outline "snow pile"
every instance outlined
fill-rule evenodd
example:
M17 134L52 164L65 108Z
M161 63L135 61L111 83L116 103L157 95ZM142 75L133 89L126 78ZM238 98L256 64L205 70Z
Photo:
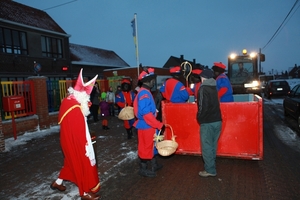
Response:
M35 132L27 132L22 135L18 136L17 135L17 140L13 139L15 138L11 138L5 139L5 151L10 151L12 147L25 144L29 141L33 139L40 138L50 134L59 132L60 128L60 127L58 124L57 126L53 126L48 129L43 130L39 130Z
M296 78L294 79L285 79L289 84L291 89L298 84L300 84L300 78Z

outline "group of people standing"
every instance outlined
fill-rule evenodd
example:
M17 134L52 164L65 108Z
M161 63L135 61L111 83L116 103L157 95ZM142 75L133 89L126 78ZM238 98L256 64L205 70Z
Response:
M100 109L102 121L102 128L105 130L109 130L108 123L108 116L115 116L115 94L112 87L111 86L107 92L105 92L103 87L102 92L101 91L98 82L95 82L93 89L90 95L90 100L91 104L90 109L90 116L92 116L94 122L98 122L99 120L99 109ZM121 91L117 90L116 94Z
M132 91L130 79L123 79L118 93L113 95L112 88L105 94L101 94L99 86L96 80L97 76L85 83L82 77L82 69L80 72L75 86L68 89L69 95L62 102L59 113L60 135L61 145L64 157L64 163L57 179L51 183L50 187L54 190L65 191L66 187L63 184L64 179L73 182L78 186L79 194L83 200L95 199L99 199L100 182L99 180L95 154L87 122L87 118L91 112L94 120L98 122L98 109L100 107L103 118L102 123L104 129L108 129L105 116L114 115L114 104L118 105L121 109L127 106L133 106L135 118L131 120L124 120L124 126L127 132L128 139L132 138L133 133L132 130L134 126L137 130L138 140L138 155L140 164L139 175L147 177L156 177L156 171L163 167L156 159L157 151L154 140L155 134L158 130L164 132L165 127L161 119L158 114L160 112L160 101L164 100L175 103L183 103L188 101L189 96L193 95L196 101L198 110L196 118L200 126L201 144L204 163L204 170L199 172L201 177L216 176L216 166L215 162L216 156L217 142L220 135L222 124L222 117L220 107L220 102L228 102L233 101L232 89L229 81L225 73L226 66L221 63L214 63L212 70L208 69L193 69L190 80L194 83L194 88L189 88L180 81L180 77L182 73L180 66L170 67L170 73L172 77L166 80L155 98L152 96L151 88L155 85L156 75L153 68L146 68L138 75L139 88L136 92Z
M200 177L216 176L216 166L215 162L216 158L217 144L222 128L222 116L220 106L220 102L233 102L233 91L229 80L225 73L226 66L220 62L215 62L212 67L212 70L208 69L192 69L190 81L194 84L193 88L186 87L180 79L182 75L181 67L177 66L170 68L171 78L167 79L162 86L159 92L154 99L150 90L154 85L156 76L153 68L146 69L140 74L138 79L142 84L135 98L133 106L136 118L134 125L138 131L138 155L140 159L140 167L139 174L148 177L155 177L158 169L162 168L162 165L158 164L155 156L157 152L153 140L153 133L158 130L164 130L164 126L159 117L159 113L161 113L160 102L163 100L174 103L184 103L188 101L189 96L193 95L197 104L197 114L196 119L200 126L200 133L203 161L204 159L204 170L199 172ZM147 168L147 163L150 163L150 168Z
M216 164L215 162L216 158L217 144L222 128L222 116L220 106L220 102L233 102L233 91L229 80L225 73L226 67L222 62L214 62L212 68L213 69L193 69L191 72L190 81L194 86L192 89L184 85L180 80L180 76L182 73L180 66L176 66L170 69L170 73L172 77L167 80L160 89L161 95L165 100L174 103L183 103L187 102L190 96L194 96L195 101L197 104L197 114L196 119L200 126L200 133L202 153L204 164L204 170L199 172L200 177L216 176Z

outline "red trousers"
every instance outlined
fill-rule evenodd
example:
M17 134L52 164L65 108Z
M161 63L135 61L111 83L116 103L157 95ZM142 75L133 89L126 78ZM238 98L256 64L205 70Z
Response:
M155 130L154 128L151 128L147 129L139 129L138 132L138 156L142 159L152 159L154 155L153 149L154 147L154 143L153 139L154 139Z

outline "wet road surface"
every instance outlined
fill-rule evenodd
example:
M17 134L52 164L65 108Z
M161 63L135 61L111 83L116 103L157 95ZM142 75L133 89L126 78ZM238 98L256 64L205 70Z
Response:
M157 178L146 178L138 175L138 159L136 154L137 146L137 137L128 141L121 121L114 117L109 120L110 130L103 132L101 122L90 124L90 130L95 132L97 139L96 154L98 161L98 167L101 184L100 194L104 200L113 200L117 199L126 200L163 200L167 199L178 200L184 199L191 200L213 200L218 199L227 200L264 200L269 199L282 200L299 199L300 193L300 152L291 147L286 143L281 141L278 136L276 128L280 125L286 127L285 122L276 111L277 105L265 105L264 106L264 159L260 161L245 160L230 158L217 157L217 176L206 178L199 177L198 172L203 169L202 156L174 155L167 157L159 157L158 161L165 166L157 172ZM77 187L69 182L64 182L67 188L65 192L52 191L49 186L52 181L56 179L63 162L63 156L60 149L59 138L59 133L55 132L42 138L30 140L27 144L16 146L8 152L0 153L0 199L79 199Z

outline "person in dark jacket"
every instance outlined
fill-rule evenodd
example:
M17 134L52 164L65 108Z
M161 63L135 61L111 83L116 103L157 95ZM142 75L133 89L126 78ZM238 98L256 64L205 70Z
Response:
M221 112L220 107L220 103L218 97L218 92L216 86L216 81L213 77L214 75L212 70L206 69L201 72L200 76L202 83L198 92L197 99L197 104L198 108L197 115L197 120L200 125L200 134L202 151L202 155L204 163L204 171L200 171L199 174L202 177L215 176L217 175L216 168L216 157L217 145L219 137L221 132L222 122Z
M92 104L90 108L91 116L92 114L94 122L98 122L99 120L98 115L99 111L99 107L100 99L99 101L100 91L99 86L97 82L95 82L93 89L90 96L90 100Z

